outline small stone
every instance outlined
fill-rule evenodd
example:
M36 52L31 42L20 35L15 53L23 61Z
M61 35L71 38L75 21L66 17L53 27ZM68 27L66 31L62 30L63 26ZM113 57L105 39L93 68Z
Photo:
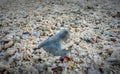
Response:
M57 27L59 27L60 29L61 25L60 23L59 23L57 23Z
M40 14L38 11L34 11L34 16L39 16Z
M34 36L39 37L39 33L37 32L32 32L31 35Z
M20 41L20 37L19 36L15 36L15 38L13 38L17 41Z
M23 34L22 37L22 39L27 39L29 36L29 34Z

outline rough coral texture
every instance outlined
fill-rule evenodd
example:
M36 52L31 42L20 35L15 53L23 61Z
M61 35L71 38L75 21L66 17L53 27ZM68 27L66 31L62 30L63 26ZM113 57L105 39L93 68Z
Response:
M0 74L120 74L120 20L120 1L118 0L0 0ZM33 53L34 51L33 49L37 47L41 42L55 35L61 30L63 30L64 29L69 29L70 34L68 39L64 42L62 42L61 49L64 50L71 50L69 53L61 57L62 56L55 56L41 48Z

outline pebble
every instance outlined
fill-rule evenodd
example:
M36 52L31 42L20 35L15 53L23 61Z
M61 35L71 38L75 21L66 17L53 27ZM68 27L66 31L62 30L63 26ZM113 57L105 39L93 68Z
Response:
M29 34L23 34L22 37L22 39L27 39L29 36Z
M57 27L59 27L60 29L61 25L60 23L59 23L57 23Z
M31 35L34 36L39 37L39 33L37 32L32 32Z

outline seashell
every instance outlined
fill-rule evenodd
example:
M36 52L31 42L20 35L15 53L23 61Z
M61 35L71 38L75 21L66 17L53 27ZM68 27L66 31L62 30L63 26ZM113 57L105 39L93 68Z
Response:
M33 55L33 59L36 60L38 60L40 57L36 55Z
M34 11L34 16L39 16L40 14L40 12L36 11Z
M30 56L33 54L28 50L26 50L26 53Z
M73 61L77 63L79 63L81 61L80 58L76 57L73 57Z
M14 48L8 48L6 52L6 54L11 56L12 55L16 52L16 49Z
M27 49L26 47L21 47L21 51L23 51Z
M30 42L33 38L33 36L28 36L28 40L30 40Z
M17 48L21 48L22 47L21 43L16 43L13 45Z
M62 72L63 70L64 69L60 66L59 66L52 68L52 71L55 72Z
M74 24L70 24L71 27L73 28L77 28L79 26L77 25L73 23Z
M17 41L20 41L20 37L19 36L15 36L15 38L13 38Z
M73 68L75 64L73 61L69 61L67 64L69 69L73 69Z
M39 30L40 36L44 36L45 34L41 29L40 32Z
M13 33L6 35L6 38L9 40L13 39L13 35L10 35Z
M70 58L68 56L64 56L60 58L60 60L66 62L70 61Z
M4 45L4 49L6 49L10 47L14 44L14 41L10 41Z
M80 43L79 42L79 47L83 49L87 49L85 46Z

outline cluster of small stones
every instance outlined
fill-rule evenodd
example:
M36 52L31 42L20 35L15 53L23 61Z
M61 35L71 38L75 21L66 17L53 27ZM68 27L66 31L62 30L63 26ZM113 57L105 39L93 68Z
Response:
M117 0L115 1L111 1L103 0L101 1L91 0L46 0L12 0L8 2L2 1L4 2L0 2L0 74L9 74L7 73L14 74L52 74L56 73L65 74L111 74L109 73L115 74L119 74L120 72L120 17L120 11L119 7L120 7L119 3L117 3ZM34 48L38 46L39 42L40 42L54 35L59 31L63 29L70 29L70 37L67 42L62 44L62 49L66 50L70 50L72 51L65 56L67 57L54 56L45 51L42 48L34 53ZM62 60L60 59L63 58Z

